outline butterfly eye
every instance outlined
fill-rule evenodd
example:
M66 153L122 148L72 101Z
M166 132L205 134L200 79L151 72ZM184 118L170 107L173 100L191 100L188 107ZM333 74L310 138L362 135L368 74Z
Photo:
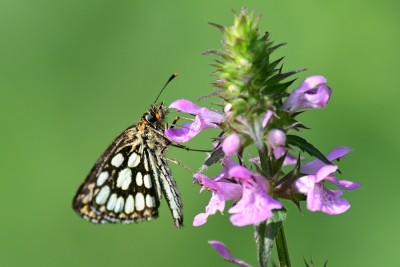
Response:
M151 122L156 122L157 120L157 118L150 113L149 112L146 116L146 119L147 121L153 123Z

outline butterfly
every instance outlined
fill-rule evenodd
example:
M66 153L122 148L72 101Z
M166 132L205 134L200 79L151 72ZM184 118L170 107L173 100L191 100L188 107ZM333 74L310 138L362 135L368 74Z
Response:
M137 124L129 127L116 137L97 161L80 187L77 192L72 205L75 212L85 219L93 223L133 223L152 220L158 217L158 210L162 196L165 196L174 221L174 225L178 228L183 227L183 207L180 194L164 154L171 143L164 135L164 122L168 109L162 103L153 105L144 114ZM176 76L174 73L166 84Z

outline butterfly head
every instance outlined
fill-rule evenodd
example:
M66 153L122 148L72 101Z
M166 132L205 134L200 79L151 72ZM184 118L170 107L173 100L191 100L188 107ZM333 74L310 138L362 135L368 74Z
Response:
M151 124L157 127L158 126L162 126L164 120L168 110L168 108L163 105L165 103L160 103L162 104L153 104L149 110L142 116L142 120L143 120L147 123Z

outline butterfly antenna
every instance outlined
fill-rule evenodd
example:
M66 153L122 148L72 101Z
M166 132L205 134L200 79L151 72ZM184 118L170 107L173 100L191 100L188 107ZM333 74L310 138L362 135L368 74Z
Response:
M174 78L178 76L178 73L173 73L169 78L163 87L160 91L155 100L153 104L155 104L166 87Z

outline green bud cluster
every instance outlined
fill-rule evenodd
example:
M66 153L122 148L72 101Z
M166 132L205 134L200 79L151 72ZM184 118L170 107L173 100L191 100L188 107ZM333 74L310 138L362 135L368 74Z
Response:
M212 23L210 24L221 30L223 34L223 50L219 51L213 50L206 52L209 54L216 54L220 57L213 64L216 68L214 74L217 78L216 87L222 89L220 95L225 102L232 104L232 111L234 115L242 115L246 117L264 114L266 110L274 109L276 102L280 102L282 97L287 96L286 90L294 80L288 82L284 82L285 78L297 72L285 73L281 73L281 68L280 63L283 58L273 61L270 60L272 52L284 44L274 45L270 40L268 32L261 36L258 29L260 16L255 17L253 12L249 13L244 7L240 13L235 15L234 25L230 27L226 27Z

